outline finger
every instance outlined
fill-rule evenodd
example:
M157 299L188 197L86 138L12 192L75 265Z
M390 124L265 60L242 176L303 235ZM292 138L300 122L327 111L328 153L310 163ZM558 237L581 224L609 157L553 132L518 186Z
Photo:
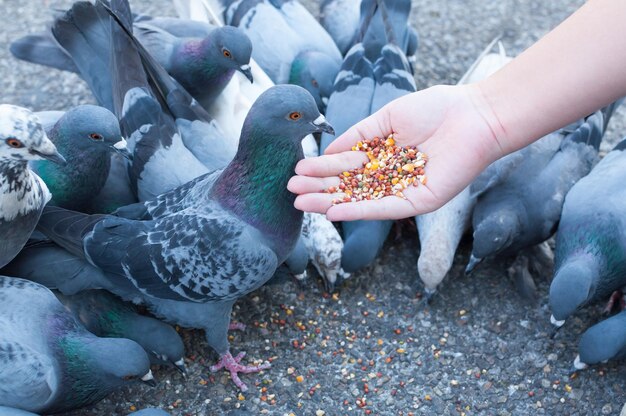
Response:
M330 177L335 176L341 173L355 168L362 167L364 163L368 161L366 153L358 151L348 151L335 154L303 159L296 165L295 172L299 175L317 177Z
M293 176L290 180L287 186L289 191L296 194L317 193L328 190L329 188L338 186L340 182L339 177L336 176L321 178L305 176Z
M412 203L408 200L395 196L391 196L376 200L372 200L344 203L330 206L326 212L327 218L331 221L377 220L394 219L400 219L410 217L415 215L416 211Z
M372 139L375 137L386 137L393 132L391 126L385 107L382 109L370 116L357 123L337 138L329 145L325 151L326 155L349 151L359 141L365 139Z
M313 193L306 193L308 194L299 195L294 202L294 208L307 212L313 212L323 214L325 214L332 205L334 200L343 198L343 194L314 193Z

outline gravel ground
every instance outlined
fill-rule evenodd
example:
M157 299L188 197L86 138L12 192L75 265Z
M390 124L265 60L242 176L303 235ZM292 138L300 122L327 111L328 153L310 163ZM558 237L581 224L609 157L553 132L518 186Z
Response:
M481 265L472 277L465 277L462 272L468 257L469 241L464 241L453 268L432 305L425 309L420 303L416 263L419 247L414 227L405 227L401 240L391 238L375 265L354 276L333 296L324 293L320 282L314 277L300 286L292 282L263 288L237 303L234 319L248 324L247 331L232 333L232 351L246 351L251 358L272 361L273 368L261 374L242 376L251 389L240 396L225 373L210 374L207 367L215 361L200 331L181 331L186 343L190 375L186 381L171 369L156 369L159 385L155 389L139 386L120 391L91 408L74 412L70 415L124 415L147 406L163 407L174 415L251 414L304 415L375 414L398 415L423 414L539 414L558 415L617 414L626 399L624 382L626 369L614 364L593 368L573 379L567 378L581 331L600 319L599 307L586 310L571 319L555 340L551 340L547 297L549 269L538 279L540 300L529 304L520 299L506 274L507 260L497 260ZM504 42L510 54L518 54L581 5L583 0L536 1L415 0L413 19L421 37L417 79L420 89L439 83L455 83L486 44L499 33L504 33ZM93 100L83 83L73 75L16 61L6 51L10 40L44 27L49 15L47 6L68 5L68 1L0 0L0 10L7 23L0 32L0 101L26 106L36 110L63 109ZM173 15L172 5L166 0L130 0L136 11ZM625 130L626 112L622 110L615 115L603 149L608 150ZM305 3L314 10L319 2L311 0Z

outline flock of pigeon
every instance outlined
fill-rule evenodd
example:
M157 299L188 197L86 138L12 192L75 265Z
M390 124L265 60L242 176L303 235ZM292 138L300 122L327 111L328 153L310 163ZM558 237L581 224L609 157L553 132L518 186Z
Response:
M297 212L286 186L299 159L320 154L313 134L321 134L321 151L340 133L394 99L416 90L413 69L418 43L417 31L409 24L410 0L324 0L321 5L321 24L296 0L173 0L181 15L194 20L148 16L132 12L127 0L78 1L68 10L56 10L50 30L15 40L10 49L17 58L77 73L89 86L99 105L82 105L65 112L36 112L6 104L0 106L0 269L0 344L0 414L5 415L64 412L94 403L117 388L138 381L155 384L149 365L172 365L185 375L184 345L171 324L204 329L208 343L220 356L212 371L227 370L238 389L247 390L238 374L267 370L270 364L244 365L244 353L231 354L226 331L245 327L229 321L234 302L285 271L302 280L310 261L331 291L352 273L373 263L394 224L390 221L342 222L341 233L324 216ZM626 170L626 139L599 161L598 148L617 102L492 164L472 185L438 211L415 218L422 249L417 264L428 302L450 269L462 235L472 226L474 240L467 273L488 256L516 256L510 269L523 296L536 296L532 274L555 264L550 293L551 321L558 328L580 308L608 298L623 305L619 291L626 282L626 196L620 185ZM589 329L581 338L575 369L626 355L626 312L621 312ZM459 83L471 83L490 74L510 61L503 51L492 53L493 41ZM146 409L134 415L167 414L157 409ZM555 254L545 241L556 233ZM152 315L141 314L135 304L144 304Z

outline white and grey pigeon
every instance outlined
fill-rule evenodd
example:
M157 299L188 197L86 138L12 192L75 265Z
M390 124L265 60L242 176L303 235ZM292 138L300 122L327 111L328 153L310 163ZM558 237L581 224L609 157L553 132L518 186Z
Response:
M592 365L604 363L610 360L618 360L626 357L626 311L621 312L602 321L587 329L580 338L578 346L578 354L574 361L572 370L575 371L583 370Z
M475 200L470 194L470 190L469 186L442 207L433 212L415 217L420 243L420 252L417 263L418 274L424 286L424 295L427 302L431 302L439 285L452 267L455 255L462 236L468 229ZM506 56L503 46L499 42L499 53L490 53L499 38L496 38L487 46L470 67L458 83L463 84L476 82L487 77L505 65L512 59Z
M137 381L155 384L149 365L149 360L144 350L132 340L118 338L99 338L89 332L77 322L71 313L67 311L50 290L41 285L19 278L0 276L0 366L0 406L47 414L68 411L95 403L117 389Z
M243 355L231 356L226 334L234 301L264 284L293 249L300 235L303 214L292 206L296 196L285 189L297 162L303 158L301 141L306 134L333 130L318 110L314 100L306 90L296 86L275 86L262 94L249 112L242 133L237 155L225 169L212 172L128 211L136 219L108 216L92 216L52 207L45 209L39 223L39 229L51 239L75 255L83 257L105 273L107 281L83 282L85 286L102 287L127 300L144 301L154 314L183 326L204 329L209 345L220 354L220 360L213 370L228 369L237 387L246 388L236 373L260 371L268 366L246 366L239 363Z
M4 266L14 258L26 243L35 227L45 204L50 201L51 195L45 183L28 166L29 161L46 159L56 163L65 163L64 159L59 153L54 145L48 138L36 115L24 108L3 103L0 107L0 267Z
M322 0L320 7L320 23L333 39L341 53L345 55L354 44L355 36L359 28L361 0Z
M219 27L208 25L199 31L197 22L187 22L172 18L154 18L144 15L139 15L140 21L134 25L134 34L166 70L173 77L206 108L210 107L228 83L236 71L242 72L252 83L252 76L249 64L252 46L250 40L240 29L233 27ZM48 31L40 34L28 35L11 43L10 50L15 57L31 62L79 73L80 71L68 52L55 39Z
M573 124L548 135L528 146L493 163L471 184L471 192L478 198L473 213L473 238L472 253L467 267L468 273L486 256L523 256L523 251L546 241L556 230L560 220L564 201L571 188L582 178L587 175L598 160L598 150L614 105L603 111L599 111ZM535 285L523 261L515 266L522 269L514 271L517 287L523 296L533 299L536 295Z
M566 196L556 236L554 276L550 286L549 299L550 308L552 312L551 321L556 327L561 327L569 317L579 309L598 301L606 299L615 291L626 285L626 192L623 183L626 172L626 139L624 139L598 163L590 173L575 184Z

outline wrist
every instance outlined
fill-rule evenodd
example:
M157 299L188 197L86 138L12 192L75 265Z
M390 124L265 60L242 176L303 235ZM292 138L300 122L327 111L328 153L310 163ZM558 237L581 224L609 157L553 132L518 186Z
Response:
M478 115L487 126L489 134L480 136L485 140L481 145L485 150L485 157L488 164L504 156L512 151L510 144L510 139L506 128L502 123L500 118L494 107L494 97L488 95L489 90L485 90L481 83L466 84L463 87L474 109Z

